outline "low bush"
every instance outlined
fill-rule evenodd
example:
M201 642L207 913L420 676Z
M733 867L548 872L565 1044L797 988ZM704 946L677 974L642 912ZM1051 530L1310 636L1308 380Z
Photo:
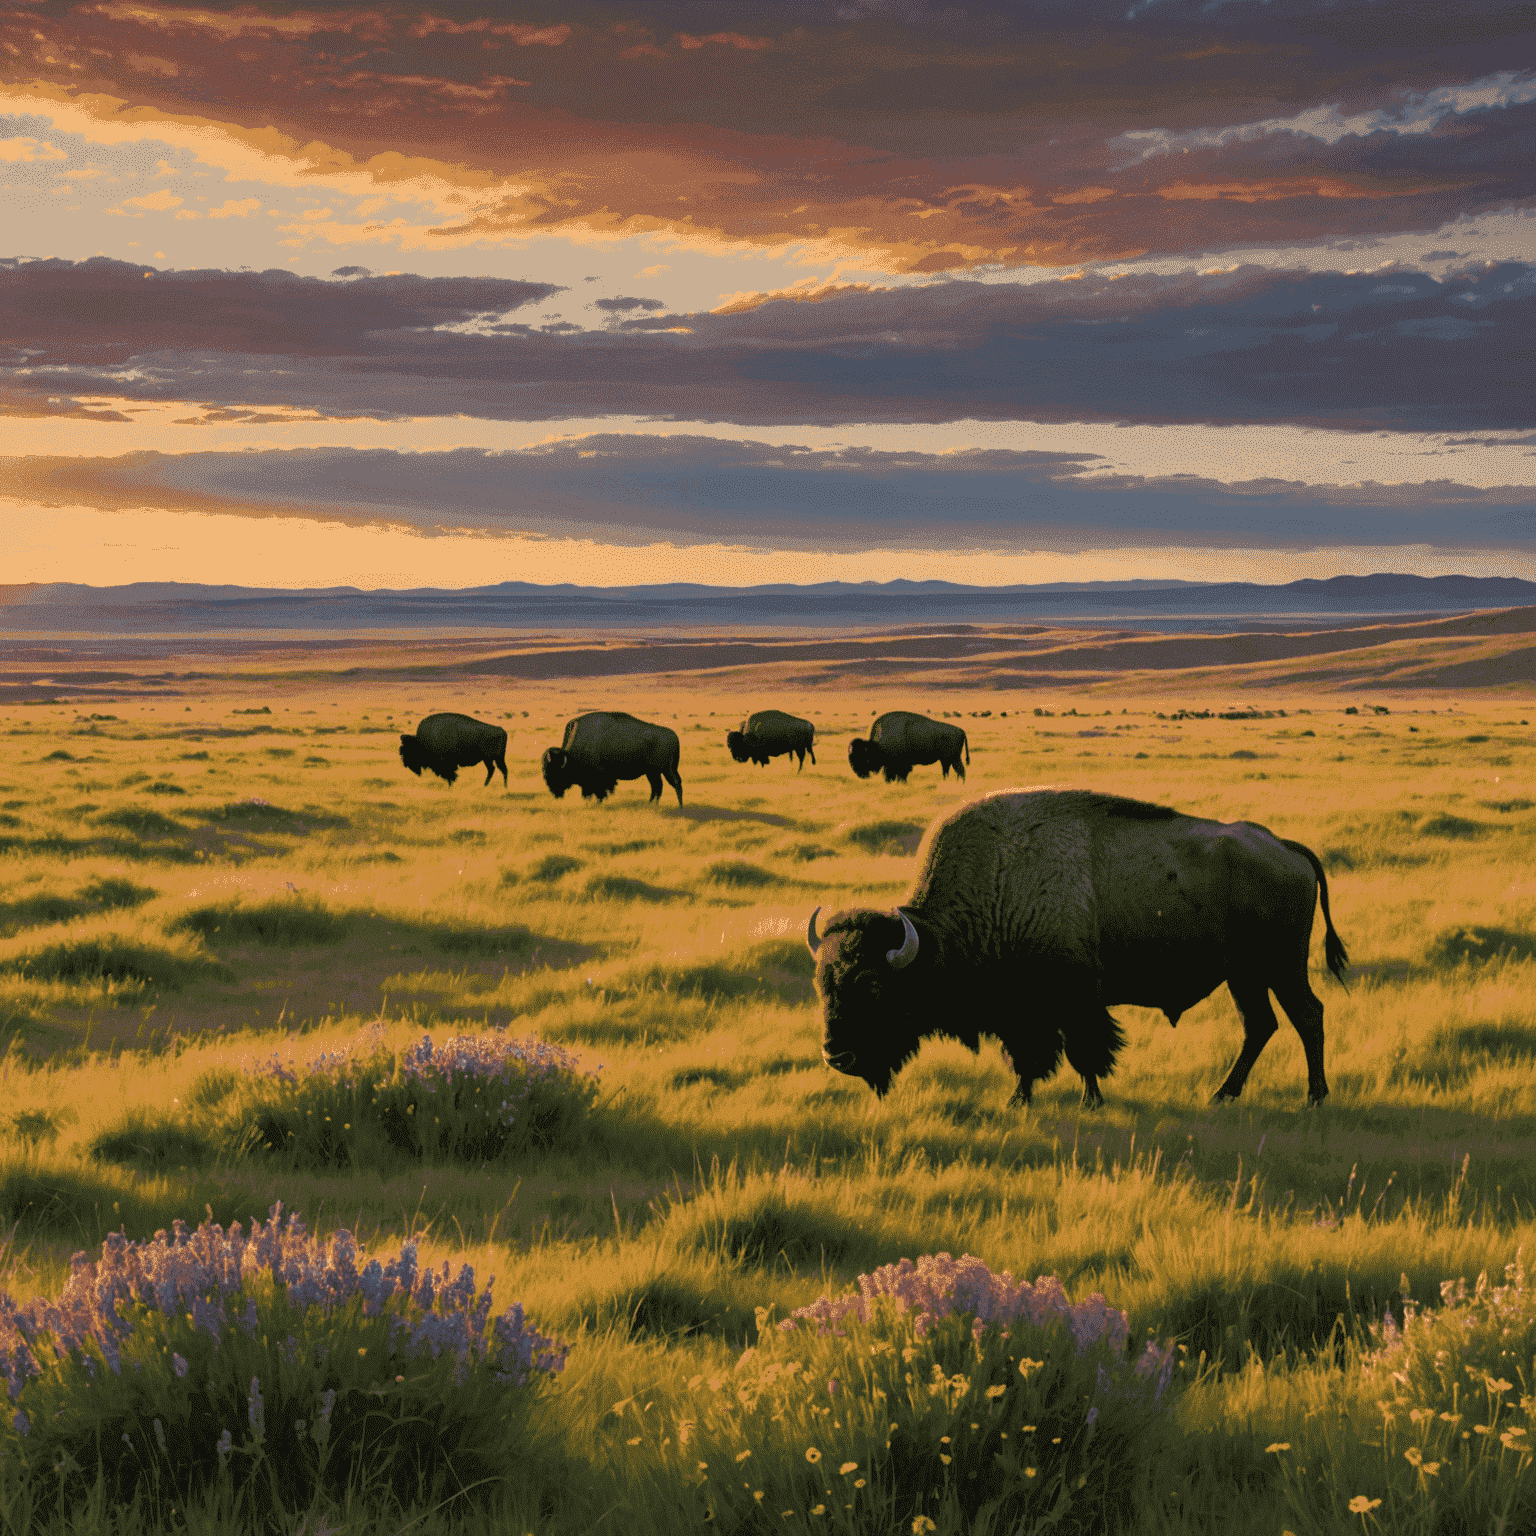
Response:
M270 947L290 947L303 944L335 944L345 939L348 929L347 917L332 912L320 902L296 897L251 904L230 903L201 906L184 914L169 925L170 932L191 931L210 942L216 939L223 944L255 943Z
M755 889L783 883L781 877L760 866L741 860L718 861L708 867L707 877L713 883L739 889Z
M915 851L924 830L923 824L905 820L880 820L850 827L844 833L845 840L875 854L909 855Z
M595 899L660 903L674 899L683 893L652 885L635 878L611 874L593 877L586 886L586 894Z
M1017 1284L973 1258L937 1254L860 1275L857 1294L822 1298L776 1325L759 1309L759 1343L742 1354L733 1371L694 1379L678 1408L689 1429L647 1421L637 1403L620 1403L604 1424L616 1461L627 1447L651 1439L646 1459L669 1461L697 1519L726 1530L781 1528L862 1531L1056 1530L1095 1533L1127 1524L1174 1432L1161 1402L1170 1373L1172 1349L1151 1344L1133 1365L1126 1360L1127 1319L1097 1295L1073 1306L1054 1279Z
M473 1269L422 1271L410 1240L385 1264L364 1257L347 1231L317 1240L277 1205L248 1234L208 1221L191 1233L183 1223L143 1244L112 1233L94 1264L79 1256L61 1294L19 1305L0 1292L0 1371L9 1386L10 1408L0 1419L0 1457L22 1467L36 1506L70 1507L100 1485L112 1499L164 1516L222 1483L232 1489L251 1523L286 1525L318 1496L379 1495L398 1504L452 1502L517 1474L538 1385L563 1367L566 1348L529 1325L517 1303L492 1319L491 1289L477 1290Z
M1389 1312L1371 1332L1374 1345L1360 1362L1363 1396L1376 1399L1375 1423L1358 1426L1336 1457L1348 1465L1348 1479L1307 1477L1305 1468L1293 1466L1289 1445L1274 1445L1288 1498L1303 1528L1343 1528L1346 1518L1369 1516L1380 1530L1408 1533L1526 1531L1536 1528L1536 1396L1531 1395L1536 1347L1536 1294L1527 1289L1519 1260L1506 1267L1506 1285L1494 1288L1481 1273L1470 1293L1465 1279L1441 1282L1441 1307L1422 1312L1407 1300L1400 1330Z
M140 838L155 839L185 834L186 829L182 825L159 812L148 808L125 807L106 812L96 817L97 825L122 829Z
M327 1052L301 1065L275 1057L219 1108L225 1150L277 1154L302 1167L371 1166L392 1156L482 1163L535 1150L577 1147L597 1093L596 1073L560 1047L532 1038L518 1039L494 1032L435 1043L430 1035L400 1052L365 1042L356 1052Z
M1472 925L1444 929L1431 940L1427 953L1428 964L1435 968L1450 967L1465 963L1479 963L1502 959L1525 960L1536 957L1536 934L1497 926Z
M100 932L48 943L27 943L21 938L0 947L0 970L12 971L30 980L73 982L106 981L174 989L203 978L229 979L229 970L194 942L175 947L133 935L110 932Z
M529 870L527 878L544 883L552 883L565 875L583 867L583 861L570 855L553 853L545 856L539 863Z

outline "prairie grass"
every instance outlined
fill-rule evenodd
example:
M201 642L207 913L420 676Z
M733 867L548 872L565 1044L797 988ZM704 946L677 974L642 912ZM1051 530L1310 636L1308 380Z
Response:
M1386 699L1391 714L1344 715L1345 699L1282 699L1285 717L1222 719L1224 700L1079 698L1037 717L1023 696L960 697L918 684L888 703L964 718L974 759L966 786L919 768L906 786L855 781L840 742L865 728L872 698L827 694L807 709L827 750L800 775L734 765L722 741L743 700L666 691L609 700L679 729L685 805L649 807L642 780L598 807L544 793L537 760L595 688L520 696L509 749L512 790L414 779L400 768L392 734L440 702L289 693L113 707L118 718L76 722L68 709L11 709L0 857L0 1286L19 1300L59 1290L74 1251L200 1219L251 1222L279 1199L321 1233L346 1227L369 1245L416 1239L424 1262L470 1263L572 1352L538 1407L552 1483L489 1489L453 1529L670 1531L697 1502L679 1431L715 1412L707 1385L759 1341L759 1307L779 1318L905 1255L968 1252L1020 1278L1057 1274L1074 1300L1096 1291L1179 1352L1165 1439L1116 1530L1325 1533L1370 1529L1349 1500L1364 1497L1382 1528L1449 1532L1532 1510L1528 1466L1504 1444L1431 1443L1416 1398L1385 1426L1384 1318L1440 1314L1442 1281L1501 1275L1536 1235L1536 771L1529 703ZM1129 1042L1094 1114L1065 1070L1018 1111L1001 1049L932 1038L882 1101L824 1067L804 931L811 908L895 904L912 880L920 831L940 812L991 789L1044 783L1112 790L1300 838L1325 860L1335 921L1354 961L1346 991L1325 975L1316 925L1313 986L1325 1003L1330 1100L1307 1112L1301 1043L1282 1023L1236 1105L1208 1107L1242 1036L1225 990L1180 1018L1118 1008ZM263 1063L351 1049L366 1029L384 1051L496 1028L561 1044L597 1075L597 1098L575 1141L465 1162L446 1153L362 1159L345 1168L278 1167L220 1136ZM0 1464L0 1518L87 1532L154 1527L82 1494L72 1517L49 1511ZM352 1489L314 1509L329 1531L378 1529L379 1505ZM210 1530L247 1529L251 1513L216 1489L185 1518ZM755 1449L768 1488L811 1485L769 1435ZM730 1505L735 1530L821 1528L801 1501L793 1518ZM837 1505L844 1530L907 1529L918 1511L853 1514ZM939 1530L983 1529L974 1509L925 1504ZM449 1515L399 1509L395 1524L447 1529ZM500 720L500 700L451 704Z

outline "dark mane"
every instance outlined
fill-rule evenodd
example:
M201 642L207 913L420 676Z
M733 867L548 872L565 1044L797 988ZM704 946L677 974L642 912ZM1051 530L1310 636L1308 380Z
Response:
M1177 818L1181 813L1173 809L1123 797L1104 796L1099 798L1098 812L1105 817L1138 821L1156 821Z

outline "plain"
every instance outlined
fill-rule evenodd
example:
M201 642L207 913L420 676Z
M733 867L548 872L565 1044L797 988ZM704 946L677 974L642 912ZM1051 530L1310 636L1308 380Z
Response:
M320 1230L346 1225L372 1248L415 1234L425 1256L469 1262L573 1351L541 1405L558 1484L504 1489L467 1511L401 1513L397 1522L545 1531L677 1529L675 1439L700 1388L757 1339L760 1307L786 1313L904 1255L969 1252L1021 1279L1056 1274L1074 1299L1099 1290L1144 1335L1179 1346L1175 1446L1135 1503L1135 1530L1336 1531L1368 1529L1395 1464L1368 1327L1409 1296L1437 1304L1441 1281L1505 1273L1536 1224L1536 761L1527 699L1310 693L1170 696L935 686L919 679L834 688L717 675L696 682L627 678L538 685L466 682L456 691L294 677L107 704L10 707L0 785L0 1026L13 1041L0 1076L2 1286L17 1298L58 1289L73 1251L202 1217L250 1222L279 1198ZM1352 965L1347 991L1325 974L1316 924L1313 986L1325 1003L1330 1100L1307 1112L1301 1045L1283 1020L1237 1105L1208 1107L1241 1039L1225 990L1180 1020L1118 1009L1130 1041L1096 1114L1079 1110L1077 1077L1065 1068L1020 1112L999 1049L930 1041L883 1102L823 1067L804 925L813 906L894 905L913 877L916 839L935 814L988 789L1037 784L1094 788L1266 826L1320 854ZM271 1061L490 1030L558 1042L600 1070L598 1100L576 1143L476 1165L369 1154L310 1169L250 1156L220 1134L220 1106ZM647 806L643 780L601 806L548 796L537 763L568 717L589 707L626 708L680 732L684 805ZM847 769L846 742L891 706L957 719L973 757L966 783L918 768L907 786L857 781ZM436 709L457 709L507 726L510 790L405 773L397 736ZM737 765L723 739L750 710L771 705L816 722L819 765ZM326 1511L327 1530L377 1528L363 1507ZM821 1529L806 1511L774 1512L773 1529ZM1529 1458L1510 1457L1500 1476L1530 1491ZM188 1528L232 1523L210 1503ZM128 1519L99 1508L80 1530Z

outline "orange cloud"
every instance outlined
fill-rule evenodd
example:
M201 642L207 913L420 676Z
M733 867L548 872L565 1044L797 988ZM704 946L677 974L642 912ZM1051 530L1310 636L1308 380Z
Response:
M680 46L686 50L697 50L708 44L718 44L744 51L758 51L770 48L774 45L770 38L748 36L734 32L717 32L702 36L698 36L680 32L677 36Z

